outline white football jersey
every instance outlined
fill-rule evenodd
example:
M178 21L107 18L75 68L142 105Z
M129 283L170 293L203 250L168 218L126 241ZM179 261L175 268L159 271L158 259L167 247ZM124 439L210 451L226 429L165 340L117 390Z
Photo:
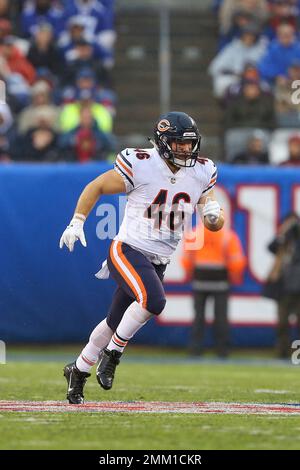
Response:
M183 234L183 230L188 218L192 216L195 207L202 195L206 195L214 187L217 177L217 170L215 164L208 158L199 158L194 167L187 168L182 167L174 174L155 148L149 149L130 149L124 150L117 155L114 168L123 178L126 186L127 200L124 217L119 232L115 238L128 244L133 247L150 254L168 258L171 256Z

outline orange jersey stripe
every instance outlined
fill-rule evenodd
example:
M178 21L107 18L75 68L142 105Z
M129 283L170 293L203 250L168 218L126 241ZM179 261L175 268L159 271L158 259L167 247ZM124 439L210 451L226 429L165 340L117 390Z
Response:
M118 156L116 160L116 161L122 168L125 172L127 174L132 177L133 177L133 175L132 171L128 169L128 168L123 162L119 156Z

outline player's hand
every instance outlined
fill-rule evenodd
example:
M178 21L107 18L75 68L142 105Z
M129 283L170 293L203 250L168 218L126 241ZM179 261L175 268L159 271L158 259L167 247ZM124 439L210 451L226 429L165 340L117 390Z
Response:
M208 197L205 204L203 208L203 215L204 217L208 217L209 222L211 223L215 223L218 221L220 214L221 209L219 204L216 200L212 200Z
M59 245L61 249L65 244L71 253L74 249L74 245L77 240L80 240L81 243L85 248L87 245L83 228L84 224L84 221L75 217L71 220L71 222L70 223L63 233L61 237Z

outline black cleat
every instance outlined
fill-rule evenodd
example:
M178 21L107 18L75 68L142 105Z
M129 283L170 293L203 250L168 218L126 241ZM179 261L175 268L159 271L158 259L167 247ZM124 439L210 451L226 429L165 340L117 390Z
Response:
M110 350L104 349L103 353L97 368L96 374L98 382L103 389L108 390L112 388L114 377L116 366L119 364L122 353L116 350Z
M70 404L83 404L84 400L83 389L85 385L87 379L91 374L85 372L81 372L76 366L75 362L65 366L63 371L68 384L67 397Z

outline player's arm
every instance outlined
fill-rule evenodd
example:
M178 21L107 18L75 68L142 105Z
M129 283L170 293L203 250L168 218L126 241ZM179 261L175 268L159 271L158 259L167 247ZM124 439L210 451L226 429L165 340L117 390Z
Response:
M212 231L218 231L223 227L224 223L224 213L220 206L215 197L213 188L208 194L203 196L199 199L198 204L203 207L202 212L204 219L204 224L206 228Z
M78 200L75 210L74 216L77 214L82 214L86 219L89 214L98 200L101 195L106 194L116 194L120 193L125 192L125 184L123 178L114 170L110 170L105 173L99 176L88 184L84 189L81 194Z
M89 183L82 192L78 200L72 220L64 232L60 240L60 248L63 248L64 244L67 246L70 251L73 251L75 242L79 239L83 246L87 246L83 229L84 223L86 219L101 195L106 194L115 194L125 192L125 184L123 178L114 170L109 170L109 171L101 175Z

